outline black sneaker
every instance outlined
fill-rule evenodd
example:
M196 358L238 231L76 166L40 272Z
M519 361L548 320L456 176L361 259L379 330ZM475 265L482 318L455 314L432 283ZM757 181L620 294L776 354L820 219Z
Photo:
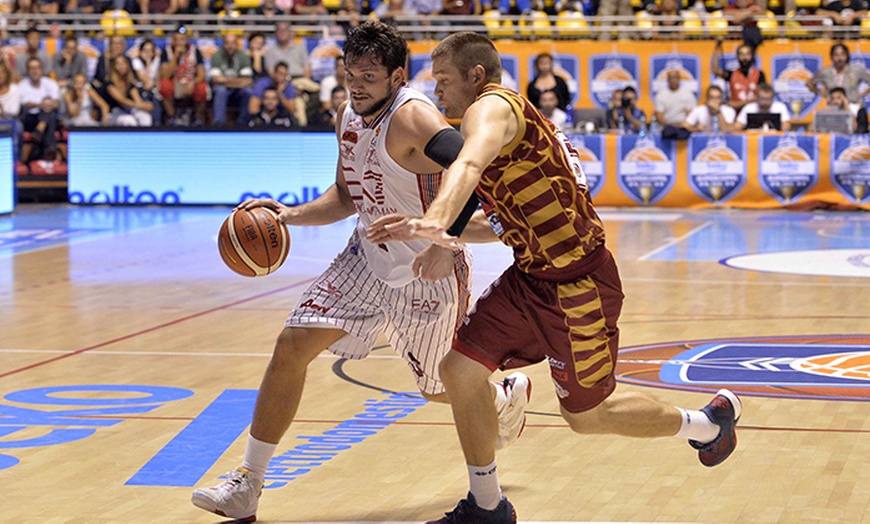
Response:
M441 519L427 522L427 524L515 524L517 521L516 512L512 504L503 496L497 507L492 510L486 510L481 508L477 505L473 494L469 492L466 499L461 500L453 511L447 513Z
M698 450L699 459L704 466L711 467L715 466L726 460L737 446L736 424L742 413L742 406L738 396L726 389L721 389L710 403L700 410L714 423L720 427L719 433L713 441L706 443L690 440L689 443L693 448Z

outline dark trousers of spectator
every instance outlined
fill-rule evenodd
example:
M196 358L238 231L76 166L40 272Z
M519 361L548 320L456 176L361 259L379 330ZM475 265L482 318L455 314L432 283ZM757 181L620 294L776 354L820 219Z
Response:
M38 113L26 113L22 119L24 131L31 133L31 140L33 147L25 162L45 157L50 160L54 160L54 155L57 149L56 133L58 126L58 115L57 111L46 112L45 110ZM39 125L45 123L44 129Z
M227 110L230 104L239 108L238 124L246 124L248 117L248 101L251 95L251 90L248 88L228 88L225 86L216 84L212 86L213 100L213 123L216 125L221 125L226 123L226 118Z

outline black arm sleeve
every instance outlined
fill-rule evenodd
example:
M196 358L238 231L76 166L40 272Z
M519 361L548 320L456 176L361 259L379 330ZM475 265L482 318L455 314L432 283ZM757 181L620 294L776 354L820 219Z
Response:
M449 167L457 157L464 143L460 132L452 128L445 128L432 137L425 147L423 152L426 156L445 168ZM459 237L479 205L476 195L472 195L455 221L447 231L451 236Z

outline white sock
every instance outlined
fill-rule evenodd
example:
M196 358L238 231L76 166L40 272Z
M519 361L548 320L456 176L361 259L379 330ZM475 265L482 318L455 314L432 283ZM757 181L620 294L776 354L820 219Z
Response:
M495 397L494 402L497 412L501 413L503 409L509 405L510 399L504 387L500 384L493 382L491 382L495 390Z
M470 491L474 495L477 505L482 508L488 510L494 510L500 502L502 494L498 480L496 461L494 460L491 464L481 467L467 465L468 469L470 481Z
M265 477L267 467L278 445L260 441L249 434L246 447L245 455L242 467L250 470L253 474L261 479Z
M718 435L720 431L720 427L709 419L706 414L700 411L687 410L677 407L682 417L682 424L676 436L681 438L685 438L703 443L708 443L715 439Z

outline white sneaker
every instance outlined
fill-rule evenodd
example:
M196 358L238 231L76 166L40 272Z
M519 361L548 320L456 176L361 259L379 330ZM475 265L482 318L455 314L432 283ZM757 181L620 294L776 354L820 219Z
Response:
M249 522L256 522L256 512L264 481L251 475L249 470L240 467L227 474L227 480L215 486L197 489L192 493L192 503L197 507L224 517L229 517L240 521Z
M506 395L509 400L498 412L499 426L499 434L495 449L503 449L512 443L519 437L523 430L526 422L525 409L530 399L532 386L531 381L526 375L520 372L515 372L504 379L500 386L504 388Z

